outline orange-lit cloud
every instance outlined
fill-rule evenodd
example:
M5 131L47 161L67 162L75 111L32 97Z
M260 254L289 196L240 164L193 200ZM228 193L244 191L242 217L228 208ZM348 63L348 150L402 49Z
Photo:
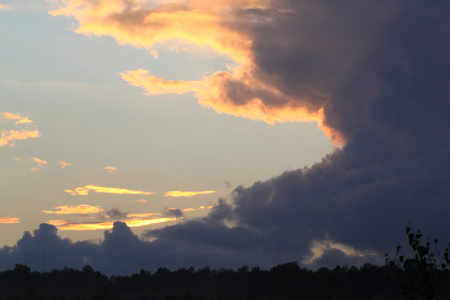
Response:
M26 162L33 163L37 165L37 166L29 169L32 171L39 171L43 165L48 165L48 162L44 160L40 159L36 157L26 157L26 159L22 159L18 157L16 157L15 160L19 162L26 163Z
M63 169L67 166L71 166L71 163L69 163L64 161L60 161L56 164L62 165L61 166Z
M121 73L122 78L131 85L143 88L148 95L194 92L201 106L213 108L218 112L266 122L272 124L277 122L298 121L317 122L319 126L328 136L332 142L343 145L345 141L339 133L325 124L323 110L327 94L322 91L311 90L306 86L304 95L290 94L277 87L276 78L269 78L270 74L264 77L254 59L253 40L248 30L242 30L248 25L265 22L272 22L270 15L247 13L243 19L241 12L250 8L259 10L274 9L269 0L226 0L212 1L190 0L179 2L157 2L152 6L145 6L141 1L115 0L99 0L94 2L87 0L65 0L61 8L50 12L53 16L62 15L75 17L79 23L76 33L100 36L108 35L113 37L121 44L128 44L147 49L156 58L154 47L171 43L182 45L193 45L218 52L234 62L226 71L220 71L196 81L166 80L149 74L147 70L139 69Z
M205 207L206 206L201 206L197 208L186 208L181 211L186 212L190 212L197 211L208 210L213 208L213 206L209 206Z
M92 206L84 204L80 205L74 206L61 206L55 207L55 211L42 210L45 213L62 215L71 214L83 214L81 215L90 214L94 214L99 213L105 211L99 207L101 206Z
M3 130L1 131L0 140L0 146L4 146L10 144L14 147L14 141L19 140L25 140L29 138L37 138L42 137L37 129L32 130L28 130L21 128L23 129L15 130Z
M13 147L15 146L15 141L20 140L25 140L29 138L37 138L41 137L39 131L33 126L24 126L29 128L23 128L21 126L17 129L5 130L7 129L2 129L0 133L0 146L4 146L8 144ZM13 113L7 112L3 112L5 113L0 113L0 119L13 120L18 120L13 124L17 125L26 125L34 122L28 118L30 117L24 117Z
M162 214L160 213L131 213L133 214L128 214L128 217L133 218L147 218L155 216L158 216Z
M201 195L206 194L216 193L216 191L209 190L207 191L168 191L165 195L165 197L193 197L197 195Z
M72 222L61 220L51 220L46 223L56 226L58 230L69 231L85 231L102 230L109 229L113 228L114 221L98 222ZM137 218L124 221L129 227L138 227L167 222L177 221L177 218L156 218L144 219Z
M21 220L19 218L5 217L0 217L0 224L14 224L21 223Z
M9 10L13 7L11 5L0 4L0 10Z
M14 123L15 125L24 124L30 124L34 122L28 118L30 117L24 117L13 113L7 112L0 114L1 116L9 120L19 120Z
M78 187L73 190L65 190L65 192L70 194L71 195L88 195L89 191L93 190L94 191L98 193L120 194L139 195L150 195L154 194L152 192L148 192L136 190L132 190L120 188L108 187L104 187L92 185L87 185L83 187Z
M148 201L144 199L139 199L141 200L136 200L130 202L136 203L139 203L146 204Z
M109 166L108 166L103 169L107 170L109 173L113 173L112 172L117 170L117 168Z

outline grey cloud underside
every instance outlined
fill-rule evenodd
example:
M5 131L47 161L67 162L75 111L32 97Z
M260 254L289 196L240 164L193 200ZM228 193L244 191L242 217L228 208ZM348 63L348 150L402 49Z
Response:
M449 4L444 1L424 2L348 1L330 2L277 0L274 10L241 11L235 15L237 21L229 25L248 32L254 39L253 48L257 65L256 76L291 97L302 96L297 105L305 105L313 110L324 105L327 125L339 131L348 141L345 147L329 155L310 168L291 171L252 186L235 188L228 201L222 200L207 217L144 233L152 242L137 238L123 223L118 223L99 246L85 242L76 243L58 238L54 227L44 224L32 235L26 232L16 246L3 248L0 253L1 268L11 267L15 262L24 262L39 270L41 263L41 249L54 253L51 267L80 266L88 263L100 270L111 274L136 272L141 268L153 269L162 266L172 268L195 266L238 267L243 264L266 267L292 260L300 261L309 254L310 242L327 239L347 244L359 249L369 249L382 255L393 250L398 242L404 241L404 229L409 221L427 235L449 242L450 178L448 171L450 152L449 132L450 126L450 37ZM345 256L339 250L330 250L312 266L362 263L362 258ZM271 17L271 23L256 23L249 27L247 22L238 20L250 14ZM242 86L230 84L227 88L230 99L239 103L241 95L247 93ZM266 97L266 106L283 105L283 99ZM364 259L382 262L378 255Z

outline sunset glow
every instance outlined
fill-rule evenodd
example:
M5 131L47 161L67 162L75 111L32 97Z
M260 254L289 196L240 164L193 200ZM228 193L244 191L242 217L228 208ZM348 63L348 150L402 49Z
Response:
M216 191L209 190L207 191L168 191L165 195L165 197L193 197L197 195L201 195L208 194L216 193Z
M128 195L150 195L154 194L152 192L148 192L137 190L132 190L120 188L108 187L104 187L92 185L87 185L83 187L78 187L73 190L65 190L65 192L70 194L71 195L76 195L80 196L80 195L84 196L89 194L89 191L93 191L99 193L117 194Z
M71 222L60 220L51 220L47 223L56 226L58 230L67 231L90 231L110 229L113 227L114 221L96 222ZM130 227L140 227L155 224L170 222L176 221L176 218L154 218L146 219L135 218L123 221Z
M104 211L104 209L101 209L100 206L92 206L84 204L80 205L74 206L60 206L53 208L55 209L54 211L44 210L42 211L45 213L62 215L69 214L83 214L81 215L88 214L95 214Z
M0 217L0 224L14 224L21 223L21 220L19 218L5 217Z

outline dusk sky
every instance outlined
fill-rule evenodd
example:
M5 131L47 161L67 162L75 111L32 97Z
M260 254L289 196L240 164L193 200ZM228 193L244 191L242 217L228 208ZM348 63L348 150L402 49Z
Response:
M18 262L40 270L45 251L47 269L89 265L106 274L131 274L143 269L194 267L236 268L243 265L267 267L294 260L307 267L361 264L365 262L384 263L384 253L394 250L398 242L404 242L406 225L411 224L428 235L450 243L450 174L450 135L450 4L445 1L420 1L185 0L0 0L0 248L0 269L12 268Z

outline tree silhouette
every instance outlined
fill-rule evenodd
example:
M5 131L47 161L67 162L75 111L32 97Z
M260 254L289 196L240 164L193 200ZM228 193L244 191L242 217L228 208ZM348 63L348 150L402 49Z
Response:
M448 268L450 264L448 243L442 255L438 249L438 239L431 240L428 236L424 245L421 240L423 236L420 230L415 233L409 225L406 229L406 233L408 237L408 242L410 247L414 252L414 258L406 259L403 253L401 245L397 246L395 259L389 259L386 253L386 264L392 268L396 268L401 280L403 294L409 299L414 299L431 300L435 298L444 278L448 273ZM434 245L434 249L430 248Z

